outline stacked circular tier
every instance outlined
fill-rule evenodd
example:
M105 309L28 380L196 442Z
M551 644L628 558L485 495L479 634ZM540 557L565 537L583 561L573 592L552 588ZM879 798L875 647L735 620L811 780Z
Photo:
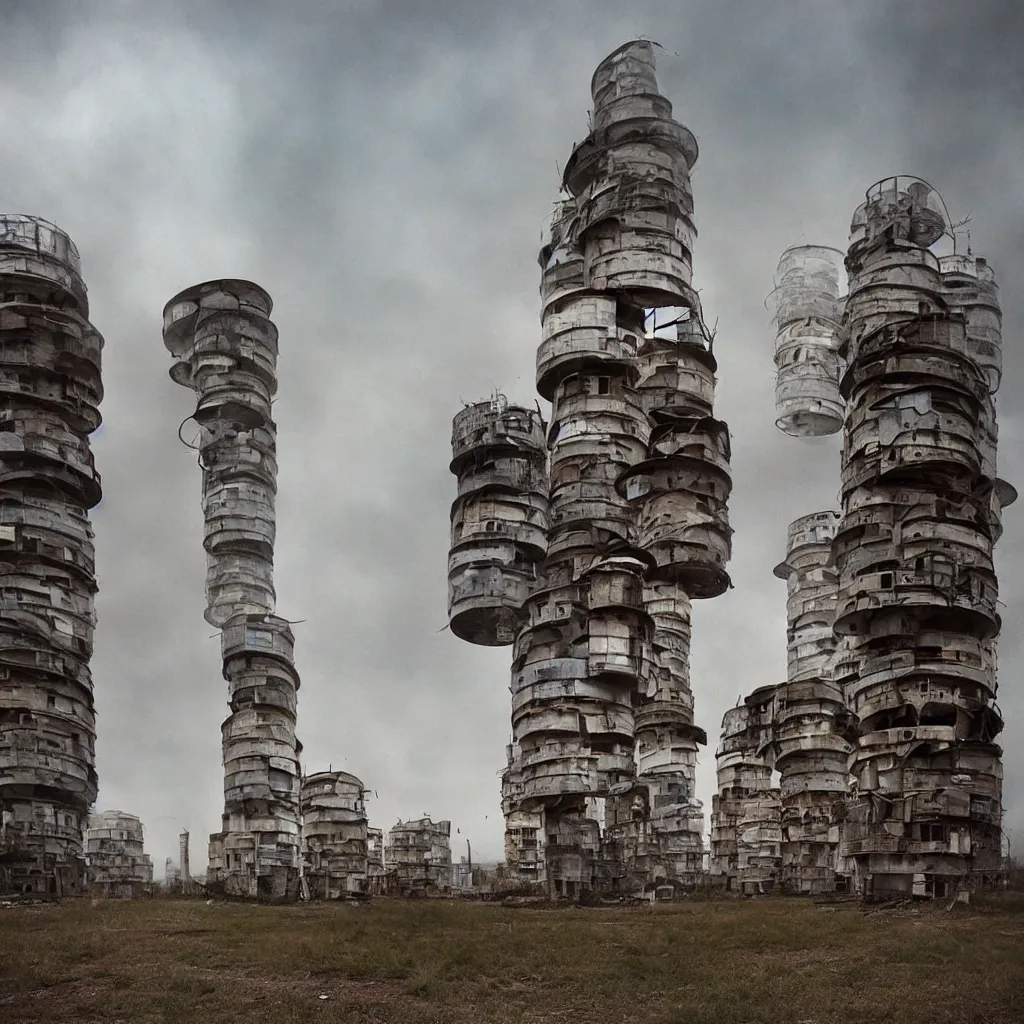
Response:
M680 321L676 339L644 339L635 371L647 386L639 400L633 387L626 396L648 423L655 422L658 436L691 429L692 405L711 405L714 367L700 321L698 300L691 286L694 227L690 172L698 153L693 134L672 119L672 105L657 91L652 43L641 40L619 48L598 67L593 80L593 132L573 151L563 182L577 200L576 244L583 257L583 274L587 287L616 298L616 322L634 330L639 316L656 323L660 310L671 309L670 322ZM643 484L634 484L628 498L645 497L636 542L656 559L655 577L681 584L691 597L708 596L722 581L710 585L695 578L694 566L706 555L719 565L722 550L707 551L708 524L698 506L715 505L726 490L714 469L706 481L699 465L687 467L696 471L681 481L674 461L649 448L656 438L644 431L645 450L631 453L615 482L619 498L628 497L624 484L640 463L648 468ZM688 349L680 344L682 337L699 342ZM676 556L681 556L690 568L677 567ZM637 513L623 510L631 522Z
M0 610L0 891L67 894L84 886L83 829L98 788L94 762L95 718L89 662L93 647L95 578L93 535L87 512L101 500L101 479L95 469L88 437L100 424L102 338L91 325L78 252L66 233L38 217L0 214Z
M705 335L699 306L674 325L674 338L660 333L648 335L641 341L636 360L639 368L638 390L642 406L650 418L656 414L701 418L713 415L717 362Z
M652 664L643 681L634 715L637 779L633 790L619 799L614 812L620 834L627 845L647 848L648 881L669 880L692 885L702 870L703 809L695 794L695 774L698 746L706 743L705 731L694 724L693 697L689 682L690 602L684 591L674 584L652 582L643 587L644 606L653 623Z
M611 375L633 375L635 358L644 327L643 311L620 305L615 296L589 288L578 240L579 220L576 200L559 202L551 219L549 240L540 252L538 261L542 269L541 298L542 339L536 356L536 383L538 393L548 401L553 400L557 383L573 372L600 376L604 370Z
M795 892L816 893L834 889L839 827L838 805L845 799L848 787L849 728L842 690L832 678L832 658L835 647L833 629L837 580L831 564L831 546L840 517L839 512L825 511L804 516L789 524L787 558L775 568L775 575L787 581L788 668L787 682L778 686L773 737L774 766L780 773L783 884Z
M304 875L314 898L336 899L353 892L366 892L368 883L367 832L368 821L364 798L365 788L361 780L349 773L328 771L302 778L301 793Z
M717 793L713 799L711 823L711 874L729 890L755 892L770 889L778 874L780 841L779 791L771 785L772 770L766 756L771 738L776 686L765 686L755 690L738 706L727 711L723 717L720 743L716 753L717 773Z
M986 365L976 358L981 343L968 341L967 313L948 308L949 288L939 261L929 249L946 227L941 202L923 181L890 178L869 191L867 202L855 212L847 263L851 282L844 321L847 368L840 386L849 408L843 452L843 518L833 543L833 558L840 576L834 629L845 640L834 664L848 704L859 720L859 739L850 764L859 792L844 829L844 846L861 878L871 874L875 892L909 892L928 876L941 880L936 893L966 874L995 869L1000 853L1000 749L993 741L1003 725L994 703L994 640L1000 628L992 547L1000 532L1000 509L1015 498L1014 490L996 477L996 423L990 389L998 380L990 337ZM878 797L884 798L885 818L878 814Z
M568 576L532 593L526 604L528 619L514 646L512 685L512 721L522 781L521 803L526 810L561 802L575 807L588 796L606 796L612 786L633 778L633 699L638 679L650 660L650 621L643 610L641 573L644 565L628 555L609 555L585 568L575 579Z
M471 405L462 410L453 420L451 471L458 477L458 495L451 509L451 543L448 566L448 605L450 626L455 636L472 643L490 646L511 645L521 621L521 611L547 547L548 515L548 485L544 425L539 412L509 405L501 395L492 400Z
M301 745L295 737L296 702L300 679L294 665L294 638L288 622L272 613L237 617L225 624L220 635L224 679L228 682L230 715L222 725L225 804L223 850L228 875L224 883L241 888L241 894L291 895L296 884L300 839L299 789Z
M274 614L273 547L275 536L276 428L270 413L276 386L277 329L269 319L273 303L265 291L248 281L220 280L195 286L174 297L164 309L164 343L177 360L170 372L173 380L196 391L200 462L203 469L204 546L207 553L207 621L221 629L223 672L229 687L230 715L221 728L226 791L222 833L211 835L211 879L236 895L285 895L297 886L299 846L299 750L295 734L296 695L299 684L293 653L294 639L287 621Z
M771 296L775 311L773 319L777 330L775 350L776 379L775 398L778 428L788 434L802 437L834 434L843 427L844 404L839 392L841 364L836 342L841 311L839 278L841 252L827 247L802 245L789 248L782 254L776 271L775 288Z
M695 417L652 413L655 425L651 433L649 457L622 474L616 483L620 494L639 508L637 529L639 545L655 562L647 578L677 584L692 600L718 597L732 585L726 567L731 556L731 528L728 522L728 501L731 491L730 442L727 424L710 416Z
M562 182L579 204L578 242L589 286L596 291L624 293L635 307L694 306L697 300L691 286L693 245L696 233L689 173L697 158L697 145L692 133L672 118L672 104L658 92L652 43L640 40L622 46L600 64L592 80L593 129L586 140L573 149Z
M103 895L118 898L130 898L141 894L153 883L153 867L150 856L144 852L144 830L141 820L136 816L119 811L106 811L90 816L85 836L88 882Z
M974 362L981 368L990 392L995 394L1001 381L1002 361L1001 310L997 283L994 274L986 259L972 255L956 254L938 258L944 290L943 296L950 312L960 313L965 317L968 352Z
M694 827L692 773L697 730L684 666L678 685L670 677L681 654L675 640L688 631L688 621L665 626L664 660L653 651L654 622L644 603L644 579L652 578L663 590L658 600L688 610L688 596L710 596L727 588L728 526L723 510L728 488L728 430L712 418L715 363L691 282L694 230L690 172L698 153L693 134L672 119L672 105L657 92L652 43L638 40L619 48L600 64L592 80L593 130L573 151L562 184L570 199L559 202L551 219L550 238L540 252L542 340L537 355L537 390L554 407L548 436L550 487L548 548L524 608L524 625L513 646L513 720L516 748L516 795L509 798L508 813L542 811L547 881L561 893L618 871L600 833L608 826L611 846L624 837L646 785L650 804L662 808L666 833L687 835L681 863L689 864ZM650 778L637 788L634 709L650 696L642 747L651 767ZM695 419L709 436L710 468L688 439L673 445L670 436L692 432ZM635 468L652 462L650 480L625 491ZM639 512L648 512L647 536L637 535Z
M687 573L666 577L665 536L678 526L672 515L688 495L672 495L667 487L642 506L639 541L656 561L645 588L645 607L655 623L653 668L635 714L638 786L644 797L643 828L655 853L656 877L694 884L703 867L703 807L695 796L695 771L698 747L706 743L705 731L694 724L692 691L689 682L690 602L687 586L698 596L706 591ZM709 420L713 414L716 363L703 324L699 304L670 311L667 329L658 329L656 309L651 313L648 333L638 352L639 379L637 387L646 413L655 426L654 439L670 424ZM647 460L620 477L620 493L627 497L642 496L653 479L666 483L666 466L657 460ZM659 511L666 514L656 533L650 530ZM650 477L633 477L646 465L653 470Z
M574 199L559 203L552 219L550 240L541 251L542 340L537 357L537 391L552 402L548 552L526 606L527 621L514 646L513 724L522 782L522 809L544 809L547 880L561 892L605 869L592 837L606 818L604 802L614 787L629 786L635 776L633 706L651 668L652 623L643 606L643 578L651 559L636 548L635 512L617 489L620 476L648 455L651 424L636 386L640 370L636 358L648 306L694 305L689 283L693 228L688 169L697 152L690 133L670 120L671 106L657 94L650 43L635 43L619 49L602 63L593 77L594 131L572 154L565 182Z

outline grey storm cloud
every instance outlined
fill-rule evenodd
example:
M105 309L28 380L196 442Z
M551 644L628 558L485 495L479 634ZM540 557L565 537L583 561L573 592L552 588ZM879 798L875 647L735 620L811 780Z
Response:
M450 817L481 859L501 857L499 777L509 730L509 650L472 648L445 631L450 416L499 387L513 400L534 401L539 237L572 144L585 134L589 78L598 61L624 40L642 35L662 43L658 81L702 146L693 181L699 230L694 273L708 319L718 322L718 411L734 433L734 591L695 606L692 675L698 719L713 738L698 767L699 796L710 806L718 722L739 695L785 676L785 587L770 572L783 555L788 521L838 502L838 442L796 442L774 430L772 335L763 303L779 252L798 241L844 246L850 215L870 183L892 173L918 173L939 188L955 218L969 215L974 250L989 256L1003 285L1005 371L999 399L1001 475L1024 486L1024 358L1016 341L1024 327L1024 182L1018 164L1024 148L1024 16L1016 2L826 0L666 2L258 2L149 3L0 1L0 117L5 145L0 207L54 219L79 243L96 326L106 335L104 425L93 438L106 496L94 513L100 581L95 667L100 804L142 815L158 872L182 825L193 833L198 865L222 809L219 723L227 714L218 645L205 621L199 467L176 433L191 410L189 395L169 381L159 312L178 289L216 276L248 277L270 290L281 335L277 584L279 612L296 624L300 735L306 770L344 766L376 791L370 817L386 829L400 816ZM1005 626L1000 645L1008 829L1024 837L1024 648L1024 509L1010 509L998 554Z

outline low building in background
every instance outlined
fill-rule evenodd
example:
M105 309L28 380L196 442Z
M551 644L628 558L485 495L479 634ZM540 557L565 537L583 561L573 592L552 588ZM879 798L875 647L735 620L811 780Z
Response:
M434 822L428 817L413 821L396 823L387 834L384 850L384 862L389 879L389 885L394 895L418 896L448 892L452 885L452 863L450 843L450 821Z
M151 892L153 883L153 866L150 856L144 852L144 827L139 817L117 810L111 810L91 815L86 833L86 868L89 890L95 895L113 898L132 898Z
M361 780L348 772L328 771L305 776L302 781L301 794L303 870L309 896L313 899L336 899L349 894L360 894L369 892L368 823L364 797L365 788Z

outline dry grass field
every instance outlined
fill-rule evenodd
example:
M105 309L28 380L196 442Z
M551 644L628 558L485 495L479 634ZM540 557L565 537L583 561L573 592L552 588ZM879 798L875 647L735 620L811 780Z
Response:
M878 1024L1021 1024L1024 1020L1024 894L1010 894L967 908L926 907L865 913L857 903L825 907L803 900L697 901L654 906L552 909L506 908L494 903L378 900L369 905L260 906L164 900L129 902L108 901L0 909L0 1021L123 1024L245 1022L343 1022L575 1024Z

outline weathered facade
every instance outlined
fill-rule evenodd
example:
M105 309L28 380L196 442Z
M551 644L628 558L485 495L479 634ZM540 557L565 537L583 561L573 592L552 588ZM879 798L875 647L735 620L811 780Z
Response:
M86 834L86 853L87 875L90 891L109 898L129 898L139 896L152 889L153 867L150 856L144 852L144 830L141 820L136 816L113 810L95 814L90 817Z
M65 232L38 217L0 214L0 664L0 892L68 894L84 888L83 830L98 789L94 764L95 718L90 662L93 645L95 577L93 533L87 512L101 500L101 486L88 439L100 424L102 338L92 325L78 250Z
M450 844L450 821L434 822L428 817L413 821L396 823L388 832L384 847L384 864L391 887L396 894L404 896L418 896L443 893L450 890L452 881L452 862Z
M210 836L208 887L243 896L293 896L298 892L300 843L298 742L294 733L299 677L294 665L294 639L288 622L275 614L275 593L272 581L276 484L276 428L270 407L276 390L277 329L269 318L273 302L264 290L247 281L218 280L188 288L169 301L164 310L164 342L176 361L170 372L173 380L196 391L197 405L193 417L199 427L198 455L203 472L204 546L207 553L207 622L220 629L224 679L228 682L230 714L221 727L226 797L222 831Z
M721 738L716 755L718 792L712 800L710 875L713 883L731 891L748 895L771 893L780 882L782 866L781 797L779 788L773 786L770 759L777 687L767 686L757 689L723 716Z
M179 835L179 853L180 879L183 895L191 895L195 889L195 883L191 875L190 862L190 833L184 829Z
M386 895L387 885L386 872L384 862L384 845L383 830L372 827L367 827L367 891L373 895Z
M171 894L175 894L180 893L182 888L181 871L172 858L168 856L165 860L164 887L167 892Z
M777 428L792 436L805 437L833 434L842 429L845 407L839 388L842 362L836 341L842 314L840 278L842 255L841 251L822 246L802 245L788 248L780 259L776 273L775 288L770 297L777 331L775 353L776 377L775 399Z
M996 420L993 398L1000 372L1000 312L994 276L983 258L959 254L937 256L935 247L951 228L939 194L920 179L898 177L877 183L854 213L846 264L849 280L840 351L846 363L840 389L847 404L842 469L843 516L832 548L839 581L835 631L843 640L834 671L859 722L857 745L851 763L854 787L843 830L843 845L858 888L866 894L917 894L941 897L994 876L1001 866L1001 751L995 740L1003 725L995 700L995 640L1000 627L992 549L1001 532L1001 511L1017 494L996 476Z
M350 893L366 893L369 887L368 844L367 840L368 822L364 798L365 788L361 780L349 773L329 771L306 776L302 780L301 795L304 874L311 898L336 899Z
M542 883L545 878L543 826L544 827L543 809L524 810L521 798L523 789L519 753L514 743L507 746L507 765L502 774L502 809L505 821L505 862L511 874L517 881L529 885Z
M538 411L510 405L498 394L492 400L468 406L453 421L451 471L458 477L458 495L451 509L451 543L449 559L449 620L453 633L468 642L490 646L506 645L514 641L520 609L534 580L537 565L546 552L548 525L548 487L545 425Z
M473 643L513 643L512 740L502 788L508 864L521 878L562 896L663 880L690 881L700 872L702 811L694 796L695 752L706 736L694 723L688 664L691 599L714 598L728 589L730 458L728 428L713 416L715 359L691 278L694 231L690 171L697 157L696 142L656 87L653 44L639 40L619 48L599 65L592 82L592 133L573 150L541 259L541 340L537 355L537 391L552 404L550 427L526 410L486 402L458 414L453 425L453 465L460 496L453 511L453 567L461 570L464 533L455 530L466 505L469 424L492 486L501 471L503 498L491 501L492 536L502 538L503 560L480 561L476 618L486 606L494 624L478 631L465 626L463 590L453 585L449 596L451 629ZM518 422L516 466L498 466L494 439L514 432L500 426L511 414Z
M846 888L845 874L839 870L839 828L847 795L851 724L841 688L833 679L834 623L838 581L831 560L831 546L841 514L834 511L823 511L801 517L789 525L786 559L775 568L775 575L787 581L788 668L787 681L776 689L771 737L771 762L780 774L782 855L780 882L786 892L814 894Z
M842 689L833 676L834 632L838 579L832 560L832 544L841 513L829 510L800 517L789 525L786 559L775 568L775 575L787 582L787 681L777 689L768 758L780 775L781 807L781 886L787 892L814 894L846 888L847 881L839 865L839 832L847 795L851 727ZM838 343L845 297L841 295L842 252L822 246L802 245L788 248L779 260L772 297L776 329L776 426L793 437L817 437L841 430L846 409L840 386L843 365Z

